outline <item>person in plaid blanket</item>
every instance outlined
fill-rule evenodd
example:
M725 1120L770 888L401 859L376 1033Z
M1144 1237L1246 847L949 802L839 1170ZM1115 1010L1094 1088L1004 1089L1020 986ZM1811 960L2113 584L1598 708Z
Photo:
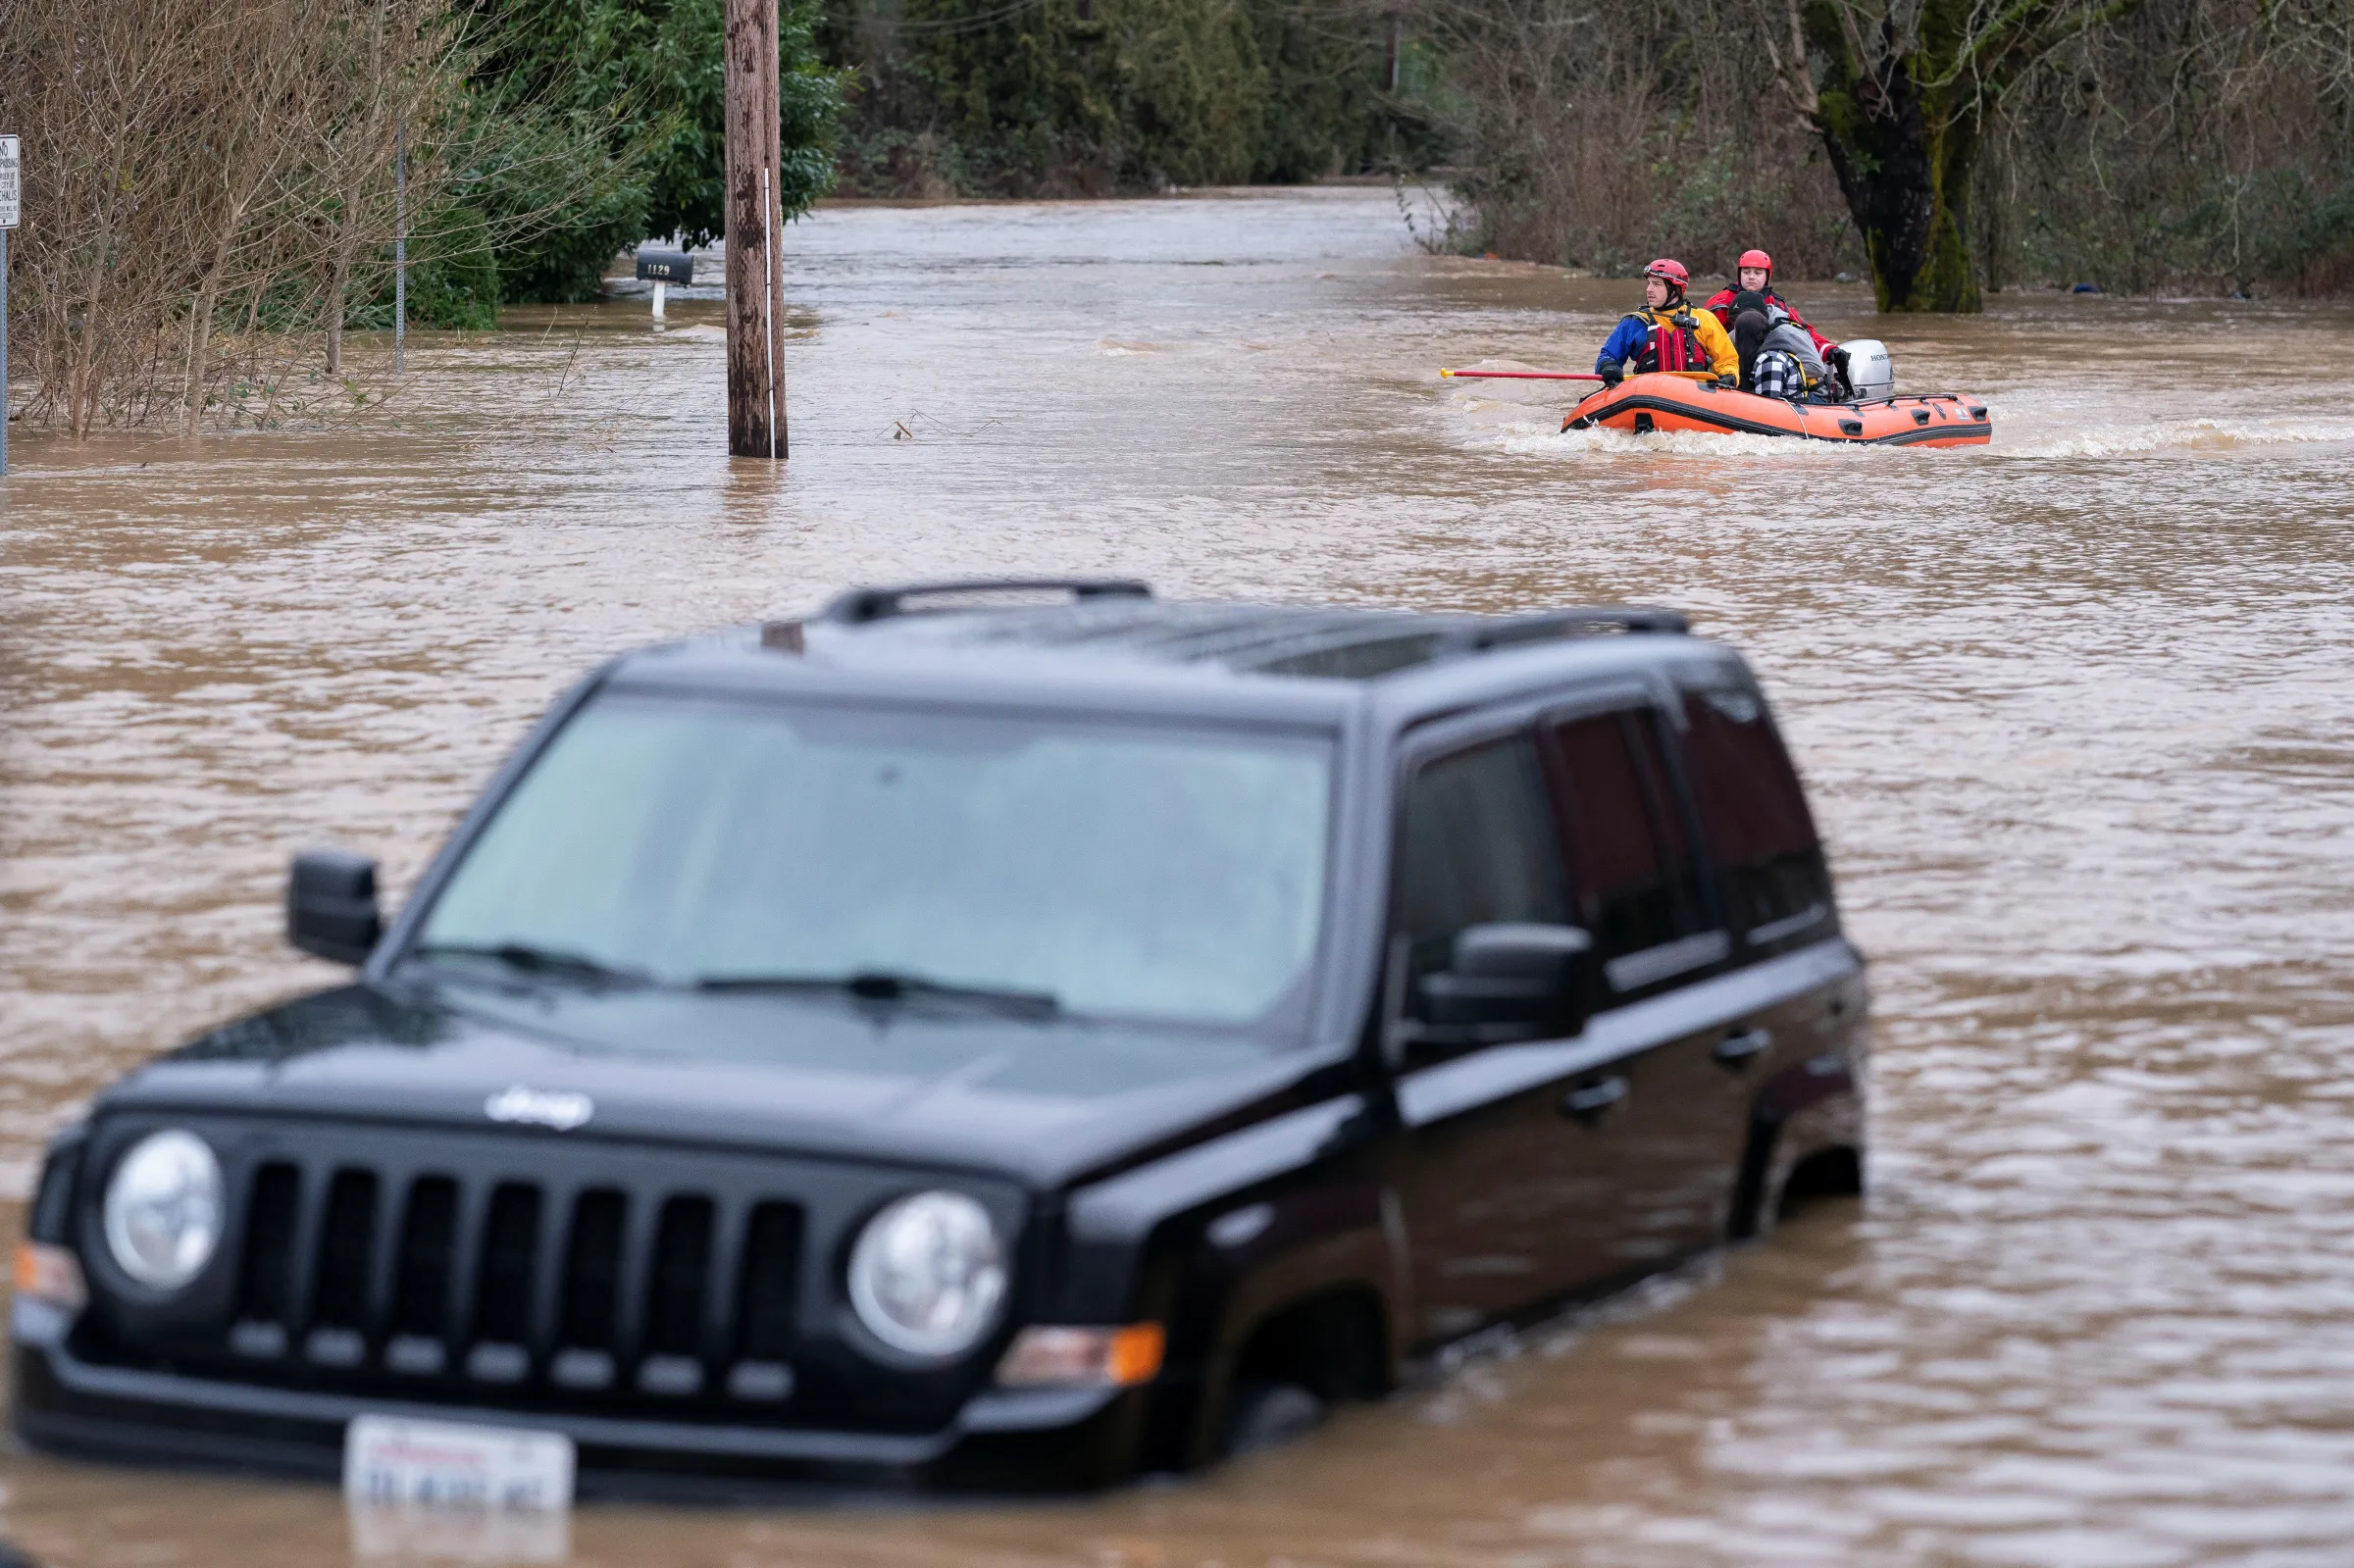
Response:
M1780 350L1761 351L1753 363L1753 377L1750 388L1757 395L1804 401L1810 391L1795 354Z
M1741 369L1741 386L1757 394L1802 401L1836 401L1843 392L1839 378L1816 349L1811 329L1758 291L1743 291L1734 302L1732 334Z

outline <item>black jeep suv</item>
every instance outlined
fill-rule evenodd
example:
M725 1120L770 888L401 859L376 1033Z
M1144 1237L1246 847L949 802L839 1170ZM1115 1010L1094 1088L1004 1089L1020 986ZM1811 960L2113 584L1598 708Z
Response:
M1800 784L1743 661L1661 610L1574 609L1507 617L1158 601L1135 582L952 583L848 592L819 614L622 656L564 697L493 781L388 929L380 926L372 861L320 851L296 859L287 901L293 942L361 967L357 980L219 1028L109 1087L50 1150L17 1266L15 1424L34 1443L88 1452L331 1472L356 1416L467 1419L568 1436L590 1486L646 1471L1084 1484L1200 1463L1319 1400L1379 1394L1413 1353L1602 1290L1761 1227L1797 1191L1855 1189L1862 1174L1865 990Z

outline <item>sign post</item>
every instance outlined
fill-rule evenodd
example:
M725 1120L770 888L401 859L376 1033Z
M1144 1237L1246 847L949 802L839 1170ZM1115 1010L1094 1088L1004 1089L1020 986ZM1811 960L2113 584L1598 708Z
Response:
M394 162L395 198L395 319L393 334L393 371L396 377L405 370L405 287L407 228L405 198L406 178L405 121L396 127Z
M7 475L7 423L9 404L7 366L8 292L8 231L21 224L21 173L20 138L12 134L0 134L0 478Z

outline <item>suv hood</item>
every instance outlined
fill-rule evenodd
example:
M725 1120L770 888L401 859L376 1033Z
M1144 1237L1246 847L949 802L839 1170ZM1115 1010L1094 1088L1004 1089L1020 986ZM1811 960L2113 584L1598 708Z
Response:
M1300 1103L1294 1087L1331 1056L1204 1033L1067 1020L1036 1022L844 998L493 988L355 985L302 997L213 1031L126 1079L101 1094L94 1111L190 1109L482 1128L507 1122L522 1136L731 1146L995 1171L1048 1189L1189 1140L1188 1133Z

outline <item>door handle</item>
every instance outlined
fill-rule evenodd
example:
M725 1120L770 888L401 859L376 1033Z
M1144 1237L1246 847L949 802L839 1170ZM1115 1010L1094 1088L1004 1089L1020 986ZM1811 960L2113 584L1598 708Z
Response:
M1625 1077L1612 1077L1571 1090L1560 1101L1562 1113L1591 1125L1613 1106L1625 1099L1630 1089Z
M1738 1070L1745 1067L1751 1059L1766 1050L1773 1043L1770 1032L1763 1028L1753 1028L1729 1035L1714 1047L1714 1056L1719 1064Z

